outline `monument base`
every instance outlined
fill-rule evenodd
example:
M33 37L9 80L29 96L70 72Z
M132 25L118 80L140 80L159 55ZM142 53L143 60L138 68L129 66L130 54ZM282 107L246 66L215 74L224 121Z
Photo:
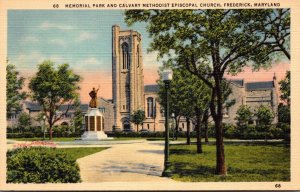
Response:
M81 136L81 140L88 140L92 141L99 140L108 140L113 138L108 138L108 137L105 133L104 131L96 131L98 132L92 131L85 131L83 135Z

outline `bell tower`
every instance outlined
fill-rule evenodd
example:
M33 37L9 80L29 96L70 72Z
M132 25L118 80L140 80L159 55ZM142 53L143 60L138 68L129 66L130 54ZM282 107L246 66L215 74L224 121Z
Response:
M129 30L121 31L119 26L115 25L112 28L112 83L113 87L112 91L114 107L114 125L113 130L129 130L133 128L133 126L130 122L130 115L135 111L139 109L144 110L143 93L144 92L143 71L141 41L141 35L137 31Z

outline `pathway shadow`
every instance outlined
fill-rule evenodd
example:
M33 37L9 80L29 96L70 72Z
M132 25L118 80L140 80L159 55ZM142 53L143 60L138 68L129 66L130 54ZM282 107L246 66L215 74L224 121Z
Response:
M162 154L165 152L162 150L138 150L138 152L149 153Z
M174 165L173 163L174 169L171 171L176 174L177 174L181 177L187 176L200 175L204 175L202 176L209 175L213 175L215 171L215 168L207 166L205 166L201 165L195 168L195 167L192 169L190 169L187 163L175 163Z

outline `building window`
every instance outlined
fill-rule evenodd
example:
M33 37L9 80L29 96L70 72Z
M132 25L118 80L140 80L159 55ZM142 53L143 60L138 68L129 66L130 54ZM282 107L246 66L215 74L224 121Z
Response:
M154 109L153 98L152 97L148 97L147 100L147 117L149 117L153 118L154 116Z
M130 65L130 60L129 47L127 43L125 41L122 45L122 53L123 65L123 69L129 69Z
M105 113L105 107L100 107L99 110L101 113Z
M147 125L148 131L150 129L150 125L148 123Z

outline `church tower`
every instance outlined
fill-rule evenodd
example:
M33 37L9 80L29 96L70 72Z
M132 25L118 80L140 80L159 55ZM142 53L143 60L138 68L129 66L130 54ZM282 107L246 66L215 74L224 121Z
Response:
M130 121L130 115L135 111L139 109L144 110L144 103L143 99L144 91L143 72L141 39L141 35L136 31L129 30L121 31L119 26L115 25L112 28L112 77L113 91L114 117L114 125L113 130L128 130L133 129L133 125Z

